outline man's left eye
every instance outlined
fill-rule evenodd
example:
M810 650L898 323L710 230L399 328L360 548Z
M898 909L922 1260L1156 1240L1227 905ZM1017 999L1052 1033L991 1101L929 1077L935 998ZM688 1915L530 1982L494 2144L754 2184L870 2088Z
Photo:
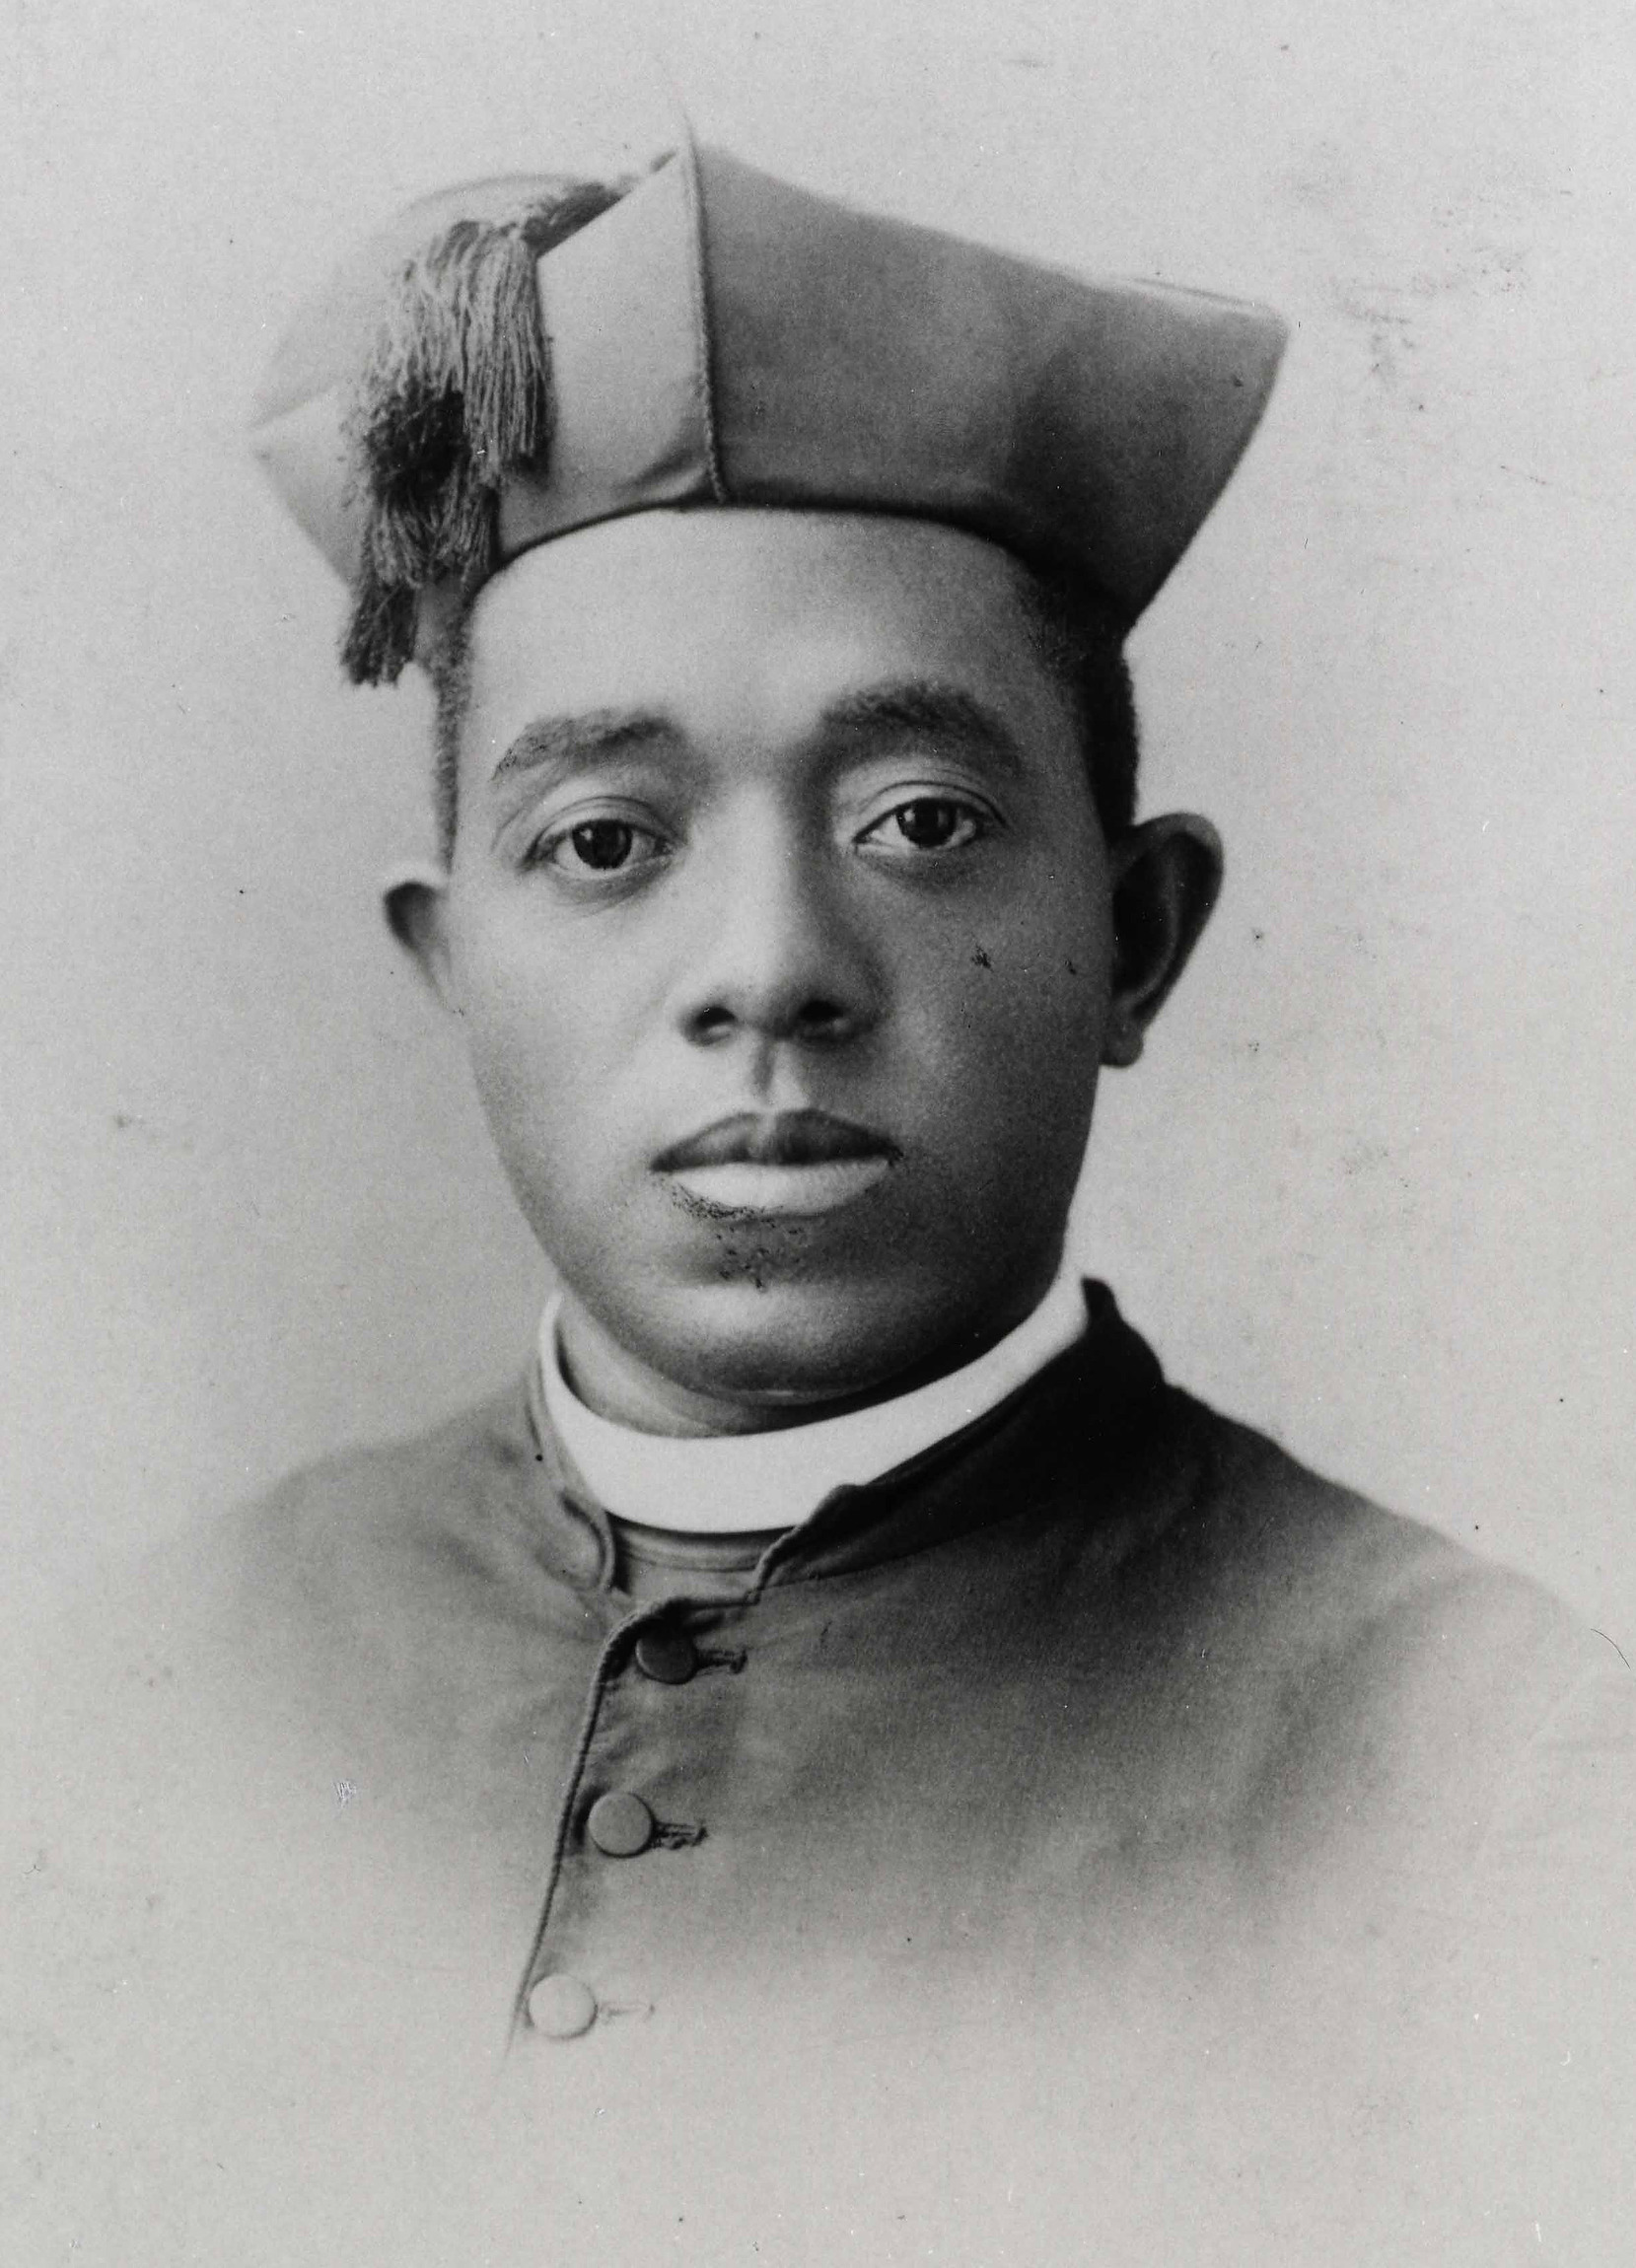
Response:
M859 839L889 850L936 852L965 847L984 831L982 815L970 805L951 798L926 796L904 801L871 824Z

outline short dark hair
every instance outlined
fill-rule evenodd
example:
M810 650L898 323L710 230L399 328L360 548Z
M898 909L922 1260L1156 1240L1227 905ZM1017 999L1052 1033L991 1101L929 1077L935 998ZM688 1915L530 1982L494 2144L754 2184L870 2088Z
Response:
M1047 667L1061 679L1070 700L1085 758L1090 788L1104 834L1111 841L1135 823L1140 736L1132 681L1118 625L1105 604L1072 578L1022 569L1019 578L1039 652ZM440 848L446 860L453 854L458 816L460 741L469 694L469 602L456 609L427 660L435 699L434 811Z
M459 767L461 736L469 697L469 627L471 607L469 600L459 605L443 628L426 661L434 697L433 810L439 848L446 864L453 858L459 807Z
M1067 692L1078 733L1092 796L1106 839L1113 841L1133 825L1136 817L1140 740L1133 681L1124 651L1124 630L1107 604L1076 576L1023 569L1023 593L1041 657Z

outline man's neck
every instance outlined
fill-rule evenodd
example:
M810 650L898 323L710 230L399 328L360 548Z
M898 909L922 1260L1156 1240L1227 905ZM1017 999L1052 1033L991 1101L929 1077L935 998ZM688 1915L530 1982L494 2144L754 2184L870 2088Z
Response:
M565 1285L553 1305L556 1345L563 1378L578 1400L599 1418L642 1434L695 1440L781 1431L853 1414L917 1390L980 1359L1031 1315L1061 1276L1063 1256L1060 1244L1044 1263L986 1311L981 1325L940 1340L927 1354L850 1390L788 1391L747 1395L698 1390L664 1375L622 1346Z
M541 1328L540 1375L546 1419L583 1486L613 1520L694 1534L763 1531L797 1525L837 1488L870 1482L957 1434L1002 1403L1083 1333L1086 1323L1085 1295L1073 1267L1065 1265L1026 1318L984 1352L910 1389L879 1396L837 1413L832 1399L803 1425L709 1437L656 1436L607 1419L590 1410L565 1379L560 1354L558 1303L548 1309Z

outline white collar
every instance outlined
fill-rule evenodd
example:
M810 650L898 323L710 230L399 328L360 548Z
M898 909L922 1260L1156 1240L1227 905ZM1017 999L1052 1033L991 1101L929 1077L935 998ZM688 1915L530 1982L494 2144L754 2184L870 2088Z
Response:
M741 1533L790 1527L805 1520L833 1489L875 1479L994 1408L1085 1332L1087 1311L1077 1269L1066 1259L1048 1292L1024 1322L975 1361L919 1388L846 1415L754 1434L694 1438L649 1435L597 1416L574 1395L561 1371L556 1330L559 1298L549 1302L540 1326L540 1368L546 1411L559 1441L603 1509L617 1519L687 1533Z

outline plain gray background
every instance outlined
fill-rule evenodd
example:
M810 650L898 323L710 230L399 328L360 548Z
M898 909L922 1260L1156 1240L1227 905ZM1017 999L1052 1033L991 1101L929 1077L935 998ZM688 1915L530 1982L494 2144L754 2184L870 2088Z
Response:
M812 184L1048 257L1270 298L1296 324L1281 389L1240 479L1135 641L1152 808L1186 802L1223 825L1231 880L1215 928L1140 1069L1106 1084L1076 1235L1181 1380L1373 1493L1551 1581L1636 1658L1629 1510L1636 1414L1636 1077L1635 510L1635 20L1624 0L731 0L574 11L552 5L6 0L0 494L0 810L4 893L1 1583L42 1595L331 1445L413 1426L504 1377L525 1351L544 1277L491 1161L454 1039L392 958L373 903L378 874L426 840L423 695L347 693L332 660L340 595L260 487L242 435L259 370L298 301L364 227L444 180L515 168L640 161L675 137L660 51L701 133Z

